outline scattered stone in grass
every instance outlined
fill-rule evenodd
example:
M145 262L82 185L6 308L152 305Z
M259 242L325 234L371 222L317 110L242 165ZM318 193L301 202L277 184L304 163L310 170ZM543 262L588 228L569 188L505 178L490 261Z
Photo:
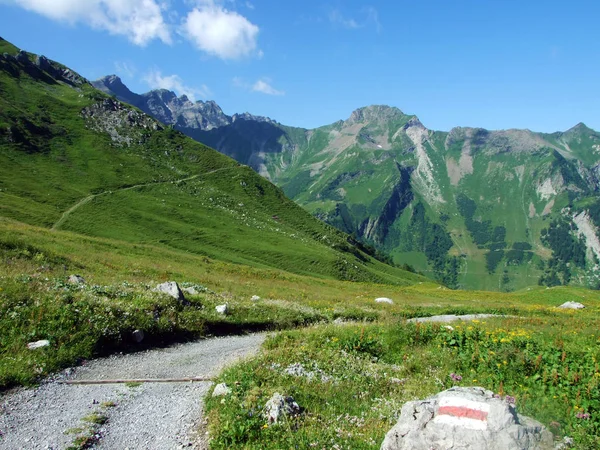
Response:
M185 297L179 286L176 282L166 282L161 284L157 285L154 291L164 293L179 301L185 305L189 304L185 298Z
M414 322L419 323L433 322L437 322L446 323L456 321L465 321L478 320L497 317L515 317L513 316L500 315L492 314L478 314L456 315L451 314L449 315L440 315L427 317L411 318L406 321L410 323Z
M322 382L328 382L333 380L333 378L325 373L317 367L315 371L310 371L306 369L301 363L293 363L284 369L284 373L291 376L300 377L306 377L309 381L319 377Z
M560 442L555 446L555 450L563 450L570 449L574 447L574 442L573 438L566 436L565 436L561 442Z
M27 346L28 349L33 350L40 348L46 347L50 345L50 341L48 340L39 340L39 341L28 343Z
M137 343L141 343L143 340L145 336L144 332L142 330L136 329L136 330L132 332L132 336L133 340Z
M553 436L542 424L530 418L517 414L514 404L495 398L493 392L477 387L454 387L427 399L404 403L399 421L387 434L380 450L428 450L432 448L458 448L488 450L501 448L507 450L540 450L553 448Z
M223 304L215 307L216 312L220 314L225 315L229 312L229 309L227 304Z
M266 402L263 415L270 425L278 423L282 417L289 417L298 415L300 412L300 407L291 396L284 396L279 393L276 393Z
M255 301L254 302L262 300L261 299L261 297L257 295L254 295L251 297L251 301Z
M393 300L388 298L382 297L380 298L376 298L375 301L377 303L394 304Z
M68 281L71 284L79 285L83 285L85 284L85 280L82 276L74 274L73 274L69 276Z
M211 396L214 397L226 396L232 393L232 390L225 383L221 383L216 385Z
M581 309L585 308L585 305L581 304L582 303L572 301L568 301L559 306L558 308L567 309Z
M197 295L200 293L193 287L186 287L182 288L182 291L188 294L193 295Z

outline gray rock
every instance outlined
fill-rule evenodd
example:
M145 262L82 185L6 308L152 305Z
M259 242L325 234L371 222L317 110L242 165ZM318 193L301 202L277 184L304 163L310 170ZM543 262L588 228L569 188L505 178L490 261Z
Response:
M193 295L197 295L200 293L193 287L185 287L187 288L183 288L182 291L188 294Z
M49 340L39 340L39 341L28 343L27 346L28 349L32 350L49 346L50 344Z
M254 302L262 300L261 299L261 297L257 295L254 295L251 297L251 301L255 301Z
M423 450L438 449L517 450L544 450L553 448L553 436L543 425L532 419L517 414L514 405L495 397L492 392L478 387L455 387L424 400L420 400L406 403L402 408L400 419L397 423L387 434L381 446L381 450Z
M563 450L570 449L574 447L574 442L573 438L566 436L565 436L561 442L557 443L556 447L555 445L555 450Z
M379 298L376 298L375 301L377 303L394 304L393 300L392 300L388 298L383 297Z
M179 301L183 303L187 303L185 297L183 293L176 282L167 282L157 285L154 291L164 293Z
M85 284L86 283L85 279L82 276L74 274L69 276L68 281L70 284L81 285Z
M145 336L144 332L142 330L136 329L137 330L133 331L132 336L133 340L137 343L141 343L143 340Z
M30 64L31 62L26 52L22 50L17 54L16 59L17 61L23 64Z
M572 301L568 301L559 306L558 308L569 309L581 309L585 308L585 305L582 304L577 302Z
M275 393L267 402L264 408L263 415L269 424L276 424L284 417L288 417L298 415L300 412L300 407L294 400L292 397L285 397L279 393Z
M424 317L408 319L407 322L416 322L420 323L433 322L437 322L446 323L456 321L464 321L479 320L488 318L501 317L513 317L515 316L510 316L490 314L470 314L466 315L440 315L428 317Z
M227 395L231 394L232 390L225 383L221 383L216 385L213 391L212 396L213 397L227 396Z
M219 305L215 307L216 312L220 314L225 315L228 313L229 309L227 304L222 304L224 305Z
M36 66L42 70L47 72L52 70L52 67L50 62L46 57L42 55L38 55L36 58Z

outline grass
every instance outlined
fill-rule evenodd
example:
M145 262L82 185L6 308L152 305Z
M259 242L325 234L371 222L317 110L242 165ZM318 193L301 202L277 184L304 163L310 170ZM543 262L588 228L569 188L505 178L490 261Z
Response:
M276 268L300 274L348 280L401 284L410 284L416 277L406 272L382 264L350 243L348 236L319 221L284 196L283 192L250 169L170 128L162 125L128 105L112 103L109 97L86 84L76 89L38 74L29 66L6 60L0 69L0 216L31 225L72 231L82 234L147 245L163 246L224 261L264 268ZM91 119L81 112L90 108L101 108ZM101 109L105 102L110 102L106 110Z
M246 168L166 127L151 132L131 131L138 141L129 146L118 145L82 117L81 110L108 99L85 84L78 90L64 84L35 79L22 67L10 61L0 75L0 389L35 383L46 375L86 359L116 351L130 351L213 335L289 329L270 338L259 357L226 370L220 378L234 388L233 397L222 402L207 398L213 448L376 448L405 400L420 398L454 384L449 373L460 374L464 384L476 383L517 399L520 411L540 419L559 435L570 434L582 449L598 445L598 293L580 288L529 288L512 293L452 291L423 277L383 264L350 243L349 237L318 221L283 196L282 191ZM461 313L493 312L517 317L446 329L435 325L406 325L403 319L445 313ZM259 410L276 390L295 397L305 412L280 426L265 426ZM153 290L157 283L173 280L199 291L185 305ZM95 432L110 405L103 405L77 432L74 449L93 445ZM565 312L554 308L569 299L587 304L585 311ZM50 346L29 351L27 342L48 339ZM84 285L68 284L68 276L76 273L87 279ZM139 328L146 336L142 344L134 344L131 333ZM215 305L229 304L228 315L216 314ZM284 370L290 367L309 376L294 378ZM391 297L395 304L375 304L376 297ZM330 325L337 319L355 322L341 326ZM16 51L3 40L0 49Z
M508 295L491 292L452 291L434 283L417 281L405 286L340 281L332 278L313 277L276 270L224 262L160 245L143 245L30 226L6 219L0 219L0 367L0 386L31 384L47 374L85 359L118 350L132 350L210 335L284 329L341 319L367 321L395 320L422 315L495 311L516 314L524 307L535 306L541 297L546 304L558 305L567 300L586 302L598 296L597 292L574 288L532 289ZM177 281L183 286L196 286L199 294L189 298L191 305L185 306L170 298L151 291L156 284L171 280ZM31 351L25 344L41 339L50 339L51 346ZM66 280L74 272L86 278L85 286L70 285ZM141 345L134 344L130 334L137 329L143 330L146 337ZM393 298L395 305L376 305L373 300L381 296ZM229 303L230 311L225 317L216 313L215 305ZM256 294L263 299L256 303L250 299Z
M113 402L104 402L100 407L100 408L81 418L82 426L70 429L65 432L67 434L72 434L76 435L67 450L83 450L93 447L99 440L99 434L100 427L109 421L108 415L106 414L109 409L118 406Z
M597 298L588 301L587 311L563 311L548 305L552 303L539 294L537 303L518 308L519 318L497 318L452 325L452 329L438 324L412 324L391 320L375 324L318 325L309 329L282 332L269 339L258 357L225 370L216 382L224 382L234 390L227 399L206 397L213 448L268 449L295 448L378 449L387 431L397 422L401 407L405 402L429 396L453 386L482 386L500 395L514 397L519 413L535 418L548 427L558 439L566 435L573 438L577 449L596 449L600 444L600 383L598 319L600 304ZM292 396L304 411L299 416L290 418L277 425L270 425L262 415L264 404L276 392Z

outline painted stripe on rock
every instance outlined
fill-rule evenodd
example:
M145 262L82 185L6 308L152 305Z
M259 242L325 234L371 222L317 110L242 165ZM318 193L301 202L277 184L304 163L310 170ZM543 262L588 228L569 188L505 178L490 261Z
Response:
M487 429L487 419L490 408L490 404L470 400L459 397L445 397L440 399L434 420L435 423L475 430L483 430Z
M487 403L479 402L459 397L446 396L439 400L439 407L449 406L456 407L464 407L469 409L478 410L482 411L489 412L491 406Z
M463 407L455 406L440 406L437 412L438 415L447 415L457 417L462 417L476 420L485 421L487 420L488 412L480 410Z
M434 418L433 422L437 424L458 427L466 429L474 430L478 430L482 431L487 429L487 421L485 421L463 417L456 417L448 415L439 415Z

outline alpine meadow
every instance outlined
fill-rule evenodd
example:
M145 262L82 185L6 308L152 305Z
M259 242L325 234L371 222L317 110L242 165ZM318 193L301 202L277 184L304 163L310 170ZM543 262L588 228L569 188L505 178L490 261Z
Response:
M180 404L179 390L164 404L120 412L151 391L151 383L205 383L201 394L191 398L197 407L181 448L242 449L358 449L425 448L414 442L393 448L388 442L408 436L391 428L407 418L407 404L443 392L480 391L509 412L511 448L597 449L600 445L600 199L600 134L582 123L560 133L456 127L447 132L430 130L416 117L389 105L359 107L347 119L313 129L286 126L270 118L245 113L227 116L215 101L195 101L164 88L136 95L114 74L93 82L63 64L23 50L0 37L0 420L0 448L64 448L37 430L21 442L17 409L56 384L65 389L84 389L76 383L125 385L108 400L84 390L76 391L90 403L88 414L56 433L71 449L108 448L120 421L142 416L128 431L143 434L144 444L125 433L119 440L132 448L175 449L154 436L143 414ZM215 373L156 379L147 374L79 380L92 360L116 364L133 356L134 366L151 354L163 358L190 343L225 343L233 336L261 336L254 351L215 367ZM422 430L452 430L434 442L442 449L482 433L486 447L474 445L459 448L494 448L493 409L469 410L470 427L437 422L442 413L460 407L440 403L429 415L414 410L415 422L423 421Z

